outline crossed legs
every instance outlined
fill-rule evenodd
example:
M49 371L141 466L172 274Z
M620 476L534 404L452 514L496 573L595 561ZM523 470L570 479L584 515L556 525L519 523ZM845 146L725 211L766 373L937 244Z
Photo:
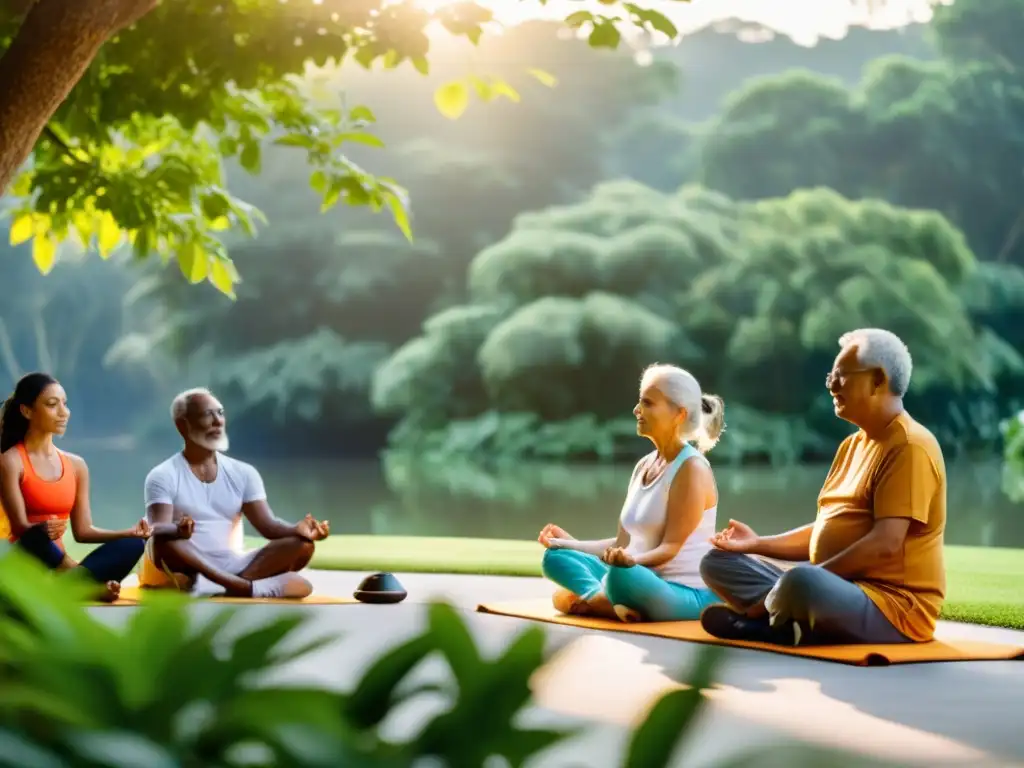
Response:
M25 531L18 541L18 546L52 570L82 571L102 587L98 599L109 602L116 600L120 593L120 582L130 574L143 554L145 544L142 539L134 538L119 539L102 544L85 557L76 568L62 568L66 555L49 536L44 525L36 525Z
M905 643L910 641L892 625L860 587L826 570L805 564L797 565L787 570L755 557L715 549L708 552L701 562L701 574L705 582L727 605L708 609L701 617L705 630L720 637L797 644ZM800 631L794 637L794 624Z
M295 573L308 565L315 550L313 542L297 536L291 536L272 540L256 552L244 566L237 570L205 555L188 539L172 539L157 537L152 538L151 553L153 563L161 570L173 574L176 588L189 589L199 575L211 582L224 588L226 595L241 597L260 596L253 582L259 582L289 573ZM311 588L306 581L306 594L299 594L302 590L295 587L289 590L288 597L303 597L311 593Z
M626 568L609 566L595 556L567 549L548 549L543 557L543 572L547 578L562 587L552 598L556 609L563 613L593 615L630 621L673 621L697 619L703 608L718 601L711 591L669 582L650 569L639 565Z

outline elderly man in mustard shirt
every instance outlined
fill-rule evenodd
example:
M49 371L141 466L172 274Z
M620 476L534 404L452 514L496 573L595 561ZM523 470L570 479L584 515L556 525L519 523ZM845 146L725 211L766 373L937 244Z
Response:
M904 410L903 399L911 379L912 361L906 345L891 332L880 329L859 329L840 337L841 350L825 380L837 416L859 428L841 443L818 498L817 519L812 523L779 535L762 536L737 520L712 538L713 547L702 560L701 573L707 585L726 604L707 607L700 618L703 628L713 636L789 645L922 642L932 639L946 591L943 551L947 488L944 461L937 439ZM786 569L769 560L801 562Z

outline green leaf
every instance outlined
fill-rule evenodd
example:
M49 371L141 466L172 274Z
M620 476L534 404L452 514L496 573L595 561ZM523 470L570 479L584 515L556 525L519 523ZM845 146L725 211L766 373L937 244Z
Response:
M246 663L255 665L262 669L271 666L274 658L274 650L286 639L293 635L297 629L307 622L307 617L300 615L289 615L280 618L239 637L233 644L232 655L241 659L245 659Z
M369 107L360 105L353 108L349 113L349 121L356 122L375 123L376 119L375 115Z
M34 174L31 172L26 172L18 175L10 188L10 195L17 197L28 197L32 191L34 179Z
M29 671L29 666L40 662L30 657L33 647L23 649L24 653L19 661L22 665L22 674L31 681L31 687L21 683L13 683L8 680L0 690L0 711L16 711L39 719L62 723L68 726L89 724L91 713L82 713L77 702L70 699L66 691L62 693L40 685L38 678Z
M246 144L241 153L239 160L243 168L251 173L255 174L259 173L261 166L261 149L259 143L255 141L251 141Z
M519 768L525 764L538 753L542 752L574 735L579 731L571 730L537 729L526 730L511 729L508 736L502 740L502 744L496 750L505 757L513 768Z
M236 279L231 268L227 265L230 263L219 259L215 259L211 262L209 279L210 283L219 291L230 298L234 299L235 295L234 286Z
M214 192L201 197L201 208L204 216L209 220L214 220L228 215L232 209L231 202L227 196L219 192Z
M621 34L612 21L602 20L595 24L588 39L589 45L594 48L598 48L617 49L621 40Z
M479 98L485 102L490 102L496 96L491 82L482 78L474 76L469 76L469 82L471 83Z
M379 54L373 46L368 45L358 49L355 54L354 58L361 66L368 70L371 69L373 62L377 59Z
M424 57L415 57L410 60L413 66L421 75L429 75L430 71L430 67L428 59Z
M558 82L555 76L543 70L535 68L531 68L527 70L529 74L537 80L543 85L550 88L555 88Z
M122 234L112 214L108 211L103 211L99 217L99 225L97 235L97 242L98 248L101 258L108 259L112 252L120 243L122 238Z
M344 696L328 689L289 686L282 688L266 688L244 691L234 697L229 709L224 713L227 720L258 732L275 724L290 723L300 723L328 730L337 729L344 706Z
M364 181L355 175L340 176L335 179L329 191L335 202L343 195L346 205L355 206L367 205L371 203L371 194Z
M420 747L425 753L445 758L450 765L482 765L490 755L501 755L516 765L563 737L564 733L522 731L516 727L516 719L531 697L530 679L544 661L545 633L536 626L520 634L510 645L506 652L491 664L480 659L478 650L464 623L449 605L437 604L430 608L430 624L435 640L451 666L459 686L457 704L428 725L419 738ZM473 732L474 740L464 739L467 732Z
M341 187L338 183L332 181L324 194L320 209L320 213L324 213L331 209L338 201L340 199Z
M357 143L378 148L384 148L385 144L378 136L363 132L347 132L338 134L336 143L340 144L344 142L348 142Z
M292 133L278 138L274 142L275 145L297 147L309 149L315 145L316 140L310 136L299 133ZM245 165L244 152L243 154L242 164Z
M531 677L544 663L545 633L538 627L531 627L520 634L508 647L504 654L489 665L484 677L488 691L487 697L492 714L499 718L508 718L510 722L518 710L529 702L531 694L529 683Z
M571 28L577 29L589 22L594 21L594 14L588 11L578 11L569 15L564 19L564 23Z
M277 760L269 764L273 766L293 766L305 768L337 768L337 766L364 765L362 744L352 744L353 739L348 731L336 726L329 729L313 727L298 723L271 723L255 736L273 750ZM381 762L374 760L371 765L378 766ZM381 768L389 767L386 762Z
M433 603L428 610L430 630L437 646L445 656L460 686L470 683L480 672L483 662L472 636L458 612L450 605L443 603Z
M386 203L392 214L393 220L402 233L409 242L413 242L414 238L409 219L407 207L407 200L402 196L393 192L387 192L385 196Z
M16 246L26 242L32 238L34 234L34 221L31 213L25 213L17 216L13 221L10 230L10 245Z
M123 636L127 647L124 661L118 666L121 697L129 707L136 708L158 701L167 693L162 689L165 683L174 678L173 662L177 648L185 642L188 622L184 599L175 592L148 596L146 607L133 615ZM189 279L194 283L202 279L195 280Z
M66 740L77 758L110 768L135 768L143 765L149 768L178 768L179 762L168 750L139 734L123 731L87 731L69 735Z
M651 9L641 9L642 12L638 14L639 18L648 24L655 30L665 35L671 39L675 39L679 34L677 27L668 17L658 11Z
M395 704L395 692L401 682L429 655L437 649L434 640L429 632L396 647L377 659L364 674L354 690L345 698L344 716L358 728L365 729L379 725L386 717Z
M49 274L55 264L57 249L57 243L51 232L37 234L33 240L32 256L37 269L44 275Z
M719 646L703 646L698 653L694 671L690 678L690 687L673 691L662 697L651 710L644 722L632 734L624 768L668 768L674 753L689 734L699 712L706 702L702 691L709 686L724 657L724 649Z
M503 80L496 79L491 82L491 92L493 97L503 96L515 103L520 102L521 96L510 84Z
M179 267L185 278L192 284L196 284L206 279L209 275L210 263L206 253L194 240L188 240L180 249L177 256Z
M437 108L444 116L451 120L459 119L468 107L469 95L466 83L462 81L451 81L437 88L434 95L434 101Z

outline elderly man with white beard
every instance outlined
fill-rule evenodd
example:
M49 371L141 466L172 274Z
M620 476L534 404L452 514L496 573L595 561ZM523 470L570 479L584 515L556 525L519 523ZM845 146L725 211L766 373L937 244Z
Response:
M184 441L184 449L150 471L145 482L145 507L153 533L144 558L140 585L145 588L167 587L192 590L194 594L263 598L303 598L312 593L312 585L298 573L311 560L316 542L329 534L329 525L308 515L295 525L280 521L271 510L260 473L251 465L225 455L229 447L224 407L208 389L200 388L184 391L173 399L170 416ZM264 547L247 553L243 548L243 515L268 542Z

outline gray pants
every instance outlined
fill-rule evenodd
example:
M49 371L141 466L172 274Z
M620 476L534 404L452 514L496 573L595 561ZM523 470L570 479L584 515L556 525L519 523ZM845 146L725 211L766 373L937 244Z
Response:
M891 624L873 602L857 585L821 568L800 564L786 570L753 556L713 549L702 559L700 570L705 583L717 596L737 611L744 612L757 605L778 585L773 606L778 613L799 623L810 630L802 642L816 644L897 643L912 642Z

